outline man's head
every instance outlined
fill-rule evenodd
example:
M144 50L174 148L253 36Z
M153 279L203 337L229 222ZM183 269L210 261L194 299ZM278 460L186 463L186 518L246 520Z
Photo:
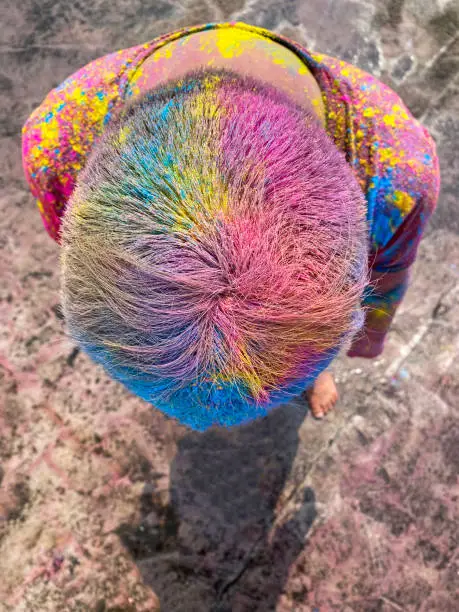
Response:
M205 429L213 424L229 426L254 419L308 386L363 324L360 299L367 280L367 236L363 195L345 160L315 118L274 89L227 72L200 72L147 94L110 125L90 157L69 204L63 227L62 283L64 311L70 333L91 356L133 392L195 429Z

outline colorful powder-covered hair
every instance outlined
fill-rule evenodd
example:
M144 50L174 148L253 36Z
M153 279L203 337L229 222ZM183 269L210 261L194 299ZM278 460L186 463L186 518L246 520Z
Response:
M362 326L361 296L367 282L367 238L364 197L345 160L316 119L273 88L226 71L202 71L148 93L111 124L90 157L71 200L63 224L62 284L64 311L69 331L85 351L128 389L194 429L203 430L214 424L229 426L252 420L306 388Z

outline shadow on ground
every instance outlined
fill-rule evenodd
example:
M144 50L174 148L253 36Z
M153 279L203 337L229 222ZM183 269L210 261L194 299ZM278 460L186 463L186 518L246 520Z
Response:
M288 577L289 569L304 548L305 537L316 517L315 494L311 488L304 489L301 528L294 518L282 525L275 524L276 509L298 448L298 429L306 415L308 408L296 405L280 408L263 420L240 429L187 434L179 443L177 453L171 468L170 497L167 503L155 494L154 473L150 469L140 502L142 519L137 524L120 526L117 533L139 567L144 580L160 598L162 612L194 611L231 612L254 610L273 611Z

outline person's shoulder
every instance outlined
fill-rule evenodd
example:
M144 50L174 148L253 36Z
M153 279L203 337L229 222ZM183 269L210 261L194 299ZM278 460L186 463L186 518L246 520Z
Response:
M326 70L337 86L337 95L345 91L345 101L349 104L356 127L372 127L381 138L390 137L393 131L412 131L420 141L427 141L430 145L432 140L429 134L412 114L400 96L389 86L375 76L356 66L342 60L318 53L313 53L312 57Z
M433 160L435 156L435 144L430 134L412 114L400 96L386 84L374 76L360 68L342 60L318 53L313 53L312 57L328 74L332 84L326 94L332 98L339 98L342 104L342 108L350 117L350 124L357 157L361 157L362 165L366 166L366 161L375 162L380 166L387 168L408 164L415 166L421 163L423 172L430 168L435 172L435 164L429 164L429 157ZM367 171L369 175L375 169L369 167Z
M48 231L53 238L57 239L61 217L75 184L77 176L84 165L95 141L102 132L112 113L122 102L125 82L136 57L144 50L145 46L139 46L119 51L96 59L79 69L54 89L50 91L43 101L31 114L25 123L22 132L22 151L24 171L32 193L38 199L38 205Z
M341 60L318 54L315 58L326 68L341 92L345 90L346 108L351 117L352 140L354 147L354 164L362 185L366 186L368 213L373 249L377 250L385 246L400 228L405 218L416 209L416 213L421 217L429 216L435 207L439 186L439 169L435 143L428 131L412 114L399 95L376 77L355 66Z
M114 100L120 96L120 81L129 63L129 58L137 48L133 48L120 51L95 59L69 76L59 85L48 93L44 100L31 114L25 123L23 130L24 137L37 130L43 133L43 138L50 137L50 145L57 145L57 139L69 130L78 131L82 124L87 123L95 124L105 120ZM65 131L61 128L66 124Z
M78 156L90 148L94 137L100 133L118 104L122 104L124 91L131 71L137 66L135 60L144 53L149 45L141 45L112 53L96 59L81 68L67 78L58 86L49 92L40 106L33 111L23 127L23 140L35 142L39 147L33 153L42 158L47 152L58 153L61 158L69 149Z

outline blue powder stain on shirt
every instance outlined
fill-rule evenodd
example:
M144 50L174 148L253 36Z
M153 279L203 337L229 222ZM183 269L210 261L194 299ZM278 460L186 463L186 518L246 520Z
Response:
M385 246L393 236L394 230L393 223L393 219L389 216L383 215L379 215L376 221L372 237L377 248L381 248Z
M427 154L426 155L425 153L424 160L426 163L430 163L432 160L432 159L431 155Z
M366 195L367 203L367 218L369 226L371 247L375 250L382 248L388 243L404 218L402 213L393 200L393 195L396 188L394 185L393 170L388 168L384 177L377 176L373 177Z
M369 188L366 195L367 203L367 219L371 235L374 218L376 206L376 199L379 191L380 185L380 181L379 177L375 176L372 180Z
M96 91L96 96L99 100L103 100L105 96L105 93L102 91L98 91L97 93ZM84 93L83 91L82 93Z
M43 120L47 123L54 117L54 113L50 111Z

